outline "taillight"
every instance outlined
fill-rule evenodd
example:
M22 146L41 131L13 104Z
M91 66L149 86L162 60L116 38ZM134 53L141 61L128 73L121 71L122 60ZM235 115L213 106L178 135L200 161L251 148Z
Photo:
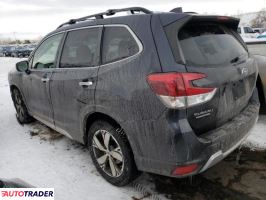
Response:
M204 103L212 99L216 92L216 88L210 88L194 87L191 81L202 79L208 77L204 74L196 73L158 73L154 74L150 74L147 78L148 83L153 91L161 100L167 107L172 108L185 108Z

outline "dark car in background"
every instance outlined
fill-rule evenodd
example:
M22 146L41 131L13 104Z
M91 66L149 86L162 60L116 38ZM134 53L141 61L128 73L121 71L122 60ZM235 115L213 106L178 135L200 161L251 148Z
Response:
M36 44L25 44L21 45L9 45L1 46L0 49L0 56L9 57L29 57L32 51L36 48Z
M14 49L14 46L10 46L12 45L8 46L4 46L3 49L3 56L6 57L11 57L12 53Z
M4 47L2 46L0 46L0 57L4 56Z
M37 46L37 44L29 44L25 46L27 47L26 48L30 51L32 52Z
M239 20L231 17L209 16L181 12L176 9L171 12L160 13L152 12L144 8L111 9L106 12L71 20L46 36L27 60L17 63L16 70L9 73L9 80L11 95L17 112L16 116L20 123L28 123L36 119L70 138L88 146L93 161L98 171L106 180L115 185L120 186L130 183L138 174L138 170L179 178L194 175L203 172L223 159L243 142L258 119L259 101L256 86L258 68L256 60L249 54L245 44L237 32ZM104 18L119 12L130 12L132 15Z
M11 55L11 57L29 57L30 54L32 50L31 50L25 46L14 46L13 48L12 46L11 52L12 50Z

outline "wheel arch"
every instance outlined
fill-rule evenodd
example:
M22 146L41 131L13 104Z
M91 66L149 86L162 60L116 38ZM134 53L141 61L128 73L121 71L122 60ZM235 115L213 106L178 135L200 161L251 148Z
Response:
M129 136L119 122L109 115L106 114L101 112L95 112L88 115L87 116L84 121L84 131L83 140L85 145L87 145L88 134L88 130L89 130L92 124L98 120L103 120L109 123L115 127L116 127L118 131L124 131L125 136L129 145L129 147L131 151L133 154L134 156L134 153L131 142L129 138Z
M24 98L23 94L19 87L13 84L11 85L10 86L10 92L12 97L13 93L13 90L16 89L22 94L24 100Z
M28 110L28 106L24 95L22 90L16 85L15 84L11 84L10 87L10 91L12 99L14 97L12 95L14 94L12 93L14 89L17 89L21 94L26 107Z
M12 90L17 89L19 90L19 89L16 85L12 84L11 86L10 84L10 91L14 91Z
M99 120L103 120L118 128L122 128L120 124L112 117L108 115L101 112L94 112L89 114L85 117L84 124L84 134L83 136L84 144L88 145L87 144L88 131L93 123Z

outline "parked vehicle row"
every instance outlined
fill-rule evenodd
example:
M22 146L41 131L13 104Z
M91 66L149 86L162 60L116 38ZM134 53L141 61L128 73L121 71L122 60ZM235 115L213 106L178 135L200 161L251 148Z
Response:
M32 51L35 49L36 45L37 44L29 44L25 45L14 45L0 46L0 56L5 57L29 57Z
M8 74L11 94L17 114L17 118L20 123L27 123L36 119L70 138L88 146L94 164L101 175L112 184L120 186L130 183L142 171L180 178L201 173L213 166L226 157L244 141L257 121L260 106L256 86L258 71L256 59L250 55L244 42L237 33L239 19L231 17L205 16L177 11L157 13L143 8L126 8L105 11L106 12L70 20L45 37L27 60L17 63L16 68ZM132 15L104 18L119 12L126 12Z
M239 26L237 32L238 30L238 32L241 36L243 38L258 38L258 39L262 38L266 38L266 28L253 28L246 26Z
M245 26L239 26L237 30L239 34L240 34L242 38L257 38L260 34L254 31L251 27Z
M266 33L266 28L253 28L254 31L260 34Z

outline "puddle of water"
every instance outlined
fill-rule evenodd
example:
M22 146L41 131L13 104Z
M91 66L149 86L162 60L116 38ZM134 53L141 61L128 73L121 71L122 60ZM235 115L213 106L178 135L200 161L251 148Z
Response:
M31 123L30 129L30 133L31 137L33 137L38 136L41 140L48 141L52 141L57 140L63 138L63 135L53 130L48 127L37 122L36 122L32 124Z
M246 149L242 149L239 158L239 152L237 151L233 153L226 159L203 174L192 177L194 178L180 179L168 178L157 176L154 181L158 192L163 193L169 198L175 200L226 200L253 200L257 199L262 200L266 200L266 151L257 152Z

